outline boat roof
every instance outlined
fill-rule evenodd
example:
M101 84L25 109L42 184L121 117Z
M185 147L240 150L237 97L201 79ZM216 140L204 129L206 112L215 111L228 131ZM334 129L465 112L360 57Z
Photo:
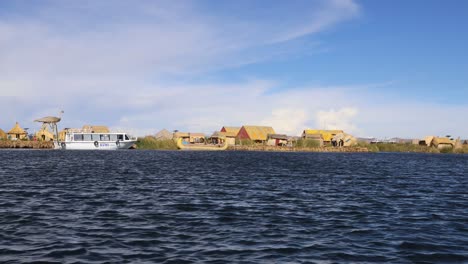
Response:
M80 134L78 133L85 134L128 134L125 132L121 132L117 131L111 132L97 132L88 130L78 129L68 128L63 130L67 133L71 133Z

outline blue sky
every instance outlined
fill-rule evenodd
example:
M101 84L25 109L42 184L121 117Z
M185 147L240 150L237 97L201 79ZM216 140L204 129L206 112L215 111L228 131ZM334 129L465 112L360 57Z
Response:
M349 0L263 1L0 1L0 129L9 130L16 120L32 130L40 127L31 120L46 115L56 115L62 108L65 112L62 127L80 127L84 124L102 124L141 135L152 134L163 128L209 133L226 125L234 126L246 124L271 125L279 132L297 135L305 128L340 128L359 136L392 137L423 137L427 135L450 135L468 138L467 112L468 76L468 1L356 1Z

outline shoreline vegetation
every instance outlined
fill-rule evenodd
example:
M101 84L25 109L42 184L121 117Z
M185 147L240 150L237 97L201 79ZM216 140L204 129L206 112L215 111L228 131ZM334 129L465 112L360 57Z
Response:
M0 140L0 148L21 149L53 149L54 145L52 141L40 141L20 140Z
M361 142L359 142L357 146L349 147L336 147L326 146L320 147L318 142L314 140L306 140L302 139L297 141L291 146L268 146L255 143L249 140L236 141L236 145L228 147L228 151L267 151L290 152L370 152L375 153L379 152L422 153L443 153L464 154L468 154L468 146L458 149L450 148L437 149L439 148L411 144L409 143L404 144L400 143L382 143L372 144ZM137 149L146 150L177 150L177 146L174 140L170 139L159 140L152 136L147 136L138 140L136 144Z
M318 142L314 140L306 140L302 139L294 142L292 146L269 146L260 144L256 144L252 141L248 140L237 141L235 146L229 146L227 151L261 151L284 152L339 152L358 153L369 152L374 153L383 152L406 153L432 153L455 154L468 154L468 146L465 145L461 148L444 148L440 149L433 147L424 146L407 143L382 143L372 144L360 142L356 146L350 147L340 147L324 146L320 147ZM160 140L152 136L147 136L138 140L136 144L136 149L145 150L178 150L177 145L175 141L171 139ZM49 141L5 140L0 140L0 149L53 149L53 142Z

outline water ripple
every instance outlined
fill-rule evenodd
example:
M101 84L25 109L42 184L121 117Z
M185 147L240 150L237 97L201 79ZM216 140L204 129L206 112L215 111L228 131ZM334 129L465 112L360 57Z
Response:
M374 263L378 262L459 263L468 262L468 155L300 153L129 151L102 152L72 151L2 151L0 157L0 263L114 263L118 262L157 263L222 263L231 262L254 263Z

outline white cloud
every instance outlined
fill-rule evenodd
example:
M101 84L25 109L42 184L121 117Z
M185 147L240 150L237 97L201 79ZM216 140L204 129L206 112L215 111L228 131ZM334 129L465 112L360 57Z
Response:
M288 54L288 45L275 46L274 43L286 41L320 31L356 15L356 5L349 1L328 1L316 0L297 7L284 3L277 3L279 7L271 10L263 17L247 18L240 13L238 17L220 16L215 13L205 13L191 1L142 1L137 4L111 1L87 1L77 4L55 1L36 7L33 13L23 17L19 14L13 19L0 17L0 81L1 95L20 95L103 93L123 93L130 89L145 94L144 87L168 78L177 79L188 74L198 74L222 67L233 67ZM254 3L245 3L244 10L251 8L259 11L268 8ZM287 13L281 8L294 8Z
M32 120L65 110L61 127L78 127L88 123L109 125L114 128L126 129L138 135L153 133L162 128L198 131L209 133L225 125L262 124L274 126L278 133L297 135L306 127L339 128L363 135L423 136L429 134L460 133L468 135L467 125L460 121L459 114L468 112L466 106L451 106L420 104L398 101L386 104L371 104L383 98L369 92L375 85L364 87L304 87L274 92L278 85L274 78L266 80L252 78L245 81L213 81L208 77L213 71L293 55L298 51L304 51L298 38L325 30L359 15L360 7L352 0L317 1L303 1L301 6L286 1L260 8L249 8L225 1L230 7L209 13L193 1L141 1L137 4L123 1L53 1L38 5L26 15L16 14L12 17L0 17L0 127L8 130L17 120L27 127L38 127ZM322 49L318 40L307 46L307 53ZM244 11L255 10L248 14L233 12L231 8L236 6ZM263 4L255 1L246 1L247 5ZM192 80L195 75L198 80L196 85Z
M350 107L346 107L338 110L330 109L332 110L321 110L317 112L316 117L316 126L327 129L335 129L344 130L349 133L357 132L356 129L357 129L352 120L357 117L358 112L357 108Z
M308 113L306 109L294 108L281 108L277 109L273 109L270 117L265 119L260 122L261 125L272 126L276 131L281 133L285 133L289 135L298 135L302 129L306 128L306 124L311 120L307 119L310 118L310 113Z
M175 130L210 133L224 126L257 125L272 125L278 133L285 133L289 135L299 135L304 128L330 129L335 128L344 130L358 136L392 137L423 137L427 135L447 135L467 137L468 127L461 114L468 112L468 106L451 106L396 100L389 102L381 101L381 95L372 93L369 85L350 87L304 87L272 93L277 84L273 82L258 80L253 80L234 84L178 85L172 86L170 92L164 87L155 87L145 100L144 96L136 97L130 96L124 97L118 94L110 94L105 97L88 97L84 96L68 97L0 97L0 127L5 130L10 129L17 120L25 127L40 128L31 121L42 116L57 114L60 109L66 110L60 127L79 127L85 124L103 124L117 129L126 130L140 136L154 133L163 128ZM56 107L57 103L65 107Z

